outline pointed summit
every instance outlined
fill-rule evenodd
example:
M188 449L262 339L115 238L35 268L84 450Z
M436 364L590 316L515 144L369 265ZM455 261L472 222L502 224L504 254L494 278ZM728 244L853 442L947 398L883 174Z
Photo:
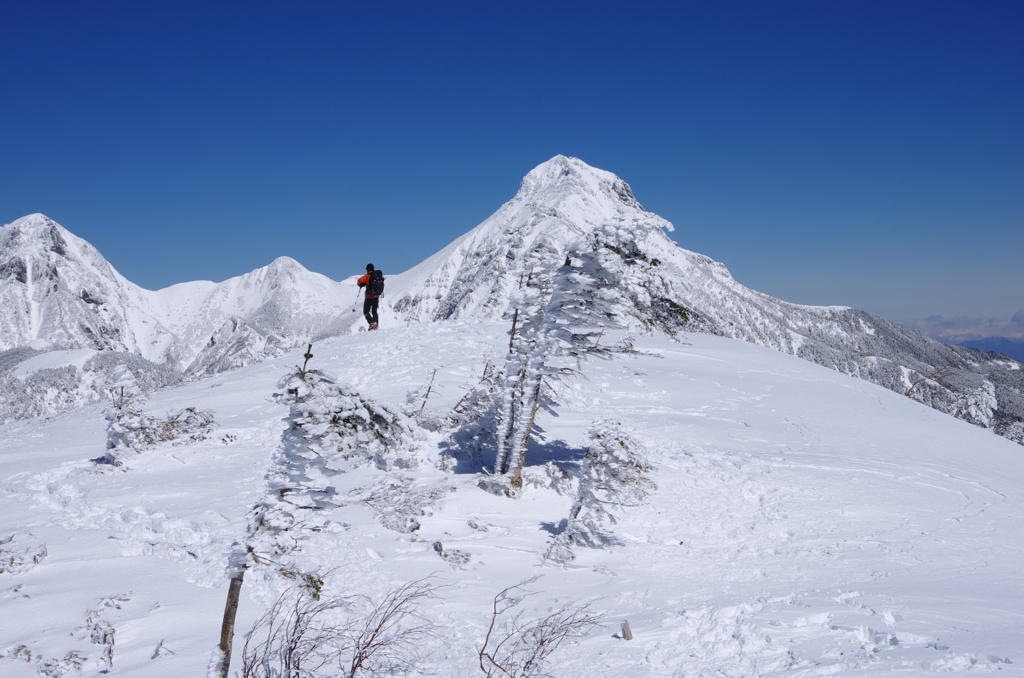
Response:
M18 219L0 229L0 249L9 255L25 256L30 254L41 255L48 250L60 256L67 256L67 241L70 234L61 226L43 214L35 213Z
M596 200L609 200L612 204L619 203L624 207L633 210L646 211L636 199L627 183L612 173L592 167L577 158L559 155L539 165L524 177L520 190L516 197L531 202L556 202L576 196L584 195Z
M484 222L437 254L405 274L392 285L395 310L414 320L429 320L468 317L497 318L509 313L511 294L534 269L560 265L573 248L605 229L629 233L634 239L659 241L661 247L676 247L663 232L674 230L669 222L645 210L634 196L628 184L612 173L591 167L581 160L559 155L538 166L526 175L517 194Z
M3 331L0 337L0 349L22 345L43 338L57 346L134 352L136 344L124 312L125 300L131 296L131 284L116 272L97 250L43 214L31 214L0 229L0 327Z

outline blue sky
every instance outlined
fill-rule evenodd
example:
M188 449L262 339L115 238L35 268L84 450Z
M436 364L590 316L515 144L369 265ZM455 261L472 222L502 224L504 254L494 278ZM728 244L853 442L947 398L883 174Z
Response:
M368 260L393 273L409 268L483 220L514 195L524 173L558 153L574 156L626 179L643 205L674 223L679 244L724 262L742 284L793 302L850 305L903 322L935 315L1007 319L1024 308L1024 2L813 2L587 3L87 2L15 1L0 4L0 88L0 223L41 211L96 246L126 278L151 289L195 279L224 280L286 255L336 280L361 271Z

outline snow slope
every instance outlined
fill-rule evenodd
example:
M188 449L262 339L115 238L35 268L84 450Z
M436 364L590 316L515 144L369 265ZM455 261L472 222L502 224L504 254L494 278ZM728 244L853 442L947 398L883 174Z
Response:
M387 471L340 461L317 480L300 457L288 456L287 406L278 398L280 378L303 359L295 352L161 392L147 406L156 412L191 406L214 409L221 428L206 442L155 448L116 467L91 461L104 454L105 422L98 406L86 407L53 421L22 421L0 426L0 544L12 564L0 579L0 674L14 678L64 670L148 677L202 675L219 636L230 552L251 528L246 513L266 495L268 478L287 470L298 484L327 483L334 499L321 510L294 508L296 550L275 558L300 572L323 572L327 594L364 593L378 599L393 585L435 574L438 600L423 612L439 631L414 675L478 676L476 648L484 638L492 596L505 587L540 574L522 608L527 620L569 600L591 601L606 625L553 655L556 676L918 676L965 671L1024 676L1023 576L1024 462L1019 446L873 384L755 344L695 333L674 342L660 335L637 337L638 355L585 362L580 376L558 386L557 406L536 421L544 434L528 448L525 491L518 501L492 495L477 487L479 463L450 436L425 431L417 444L424 463L413 469ZM401 409L410 390L420 394L437 370L424 416L445 414L508 348L508 321L454 320L333 338L314 345L312 363L394 410ZM641 442L659 488L644 505L626 510L608 532L620 545L575 549L576 559L561 568L541 560L572 500L556 491L551 463L574 473L585 450L585 432L594 418L615 418ZM291 582L271 564L252 563L243 587L232 666L239 669L243 634ZM406 534L384 527L388 507L372 499L388 486L423 502L418 531ZM629 620L634 640L617 637L622 619ZM434 543L462 556L443 561Z

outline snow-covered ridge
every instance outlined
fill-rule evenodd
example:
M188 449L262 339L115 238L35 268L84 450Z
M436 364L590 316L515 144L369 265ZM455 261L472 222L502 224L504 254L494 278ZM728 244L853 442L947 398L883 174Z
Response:
M343 332L352 319L341 314L350 310L349 294L342 305L339 283L307 270L291 258L281 257L265 267L220 283L202 281L181 283L158 291L148 291L123 278L93 247L44 215L34 213L0 229L0 349L11 349L43 338L59 348L128 352L179 371L197 373L245 364L238 356L247 351L255 355L266 351L268 346L289 347L303 340ZM233 347L225 354L224 344Z
M512 318L519 288L533 275L553 269L582 249L608 248L620 256L618 266L630 284L628 291L639 326L674 326L676 330L704 332L739 339L782 351L904 393L923 377L944 369L955 372L941 386L913 394L921 401L1021 442L1024 438L1024 377L1000 355L944 344L905 327L852 308L840 306L808 306L788 303L738 284L723 264L680 247L664 233L673 230L671 223L643 209L626 183L611 173L589 167L579 159L558 156L529 172L516 196L483 223L410 271L390 278L385 301L394 315L412 322L461 318ZM989 391L994 393L988 406L978 410L976 404L989 401ZM688 312L689 321L682 322L682 308Z
M157 678L203 675L221 633L229 580L242 544L252 549L237 609L231 676L243 665L244 651L266 636L249 632L279 596L293 594L306 575L320 579L324 600L357 594L378 601L397 585L433 575L438 598L419 610L437 632L424 637L412 676L479 677L479 658L496 592L541 573L514 612L527 624L568 603L592 603L605 625L554 652L547 673L564 678L723 676L851 676L1020 675L1024 630L1019 624L1024 466L1019 447L870 384L763 347L706 335L691 335L684 343L649 334L636 339L637 354L583 363L584 376L560 385L557 410L537 415L543 433L529 447L524 494L517 501L480 490L479 464L491 462L452 429L424 430L405 454L420 461L414 468L392 468L331 453L297 420L324 401L307 399L304 411L280 397L301 358L299 352L160 392L148 404L147 413L174 412L188 406L217 413L214 434L124 454L122 467L98 462L111 438L101 408L84 408L54 422L28 421L3 425L0 437L0 602L0 673L6 678L108 674ZM310 363L358 392L351 399L424 414L424 422L448 415L508 345L506 321L465 320L390 328L322 341ZM623 422L625 433L639 442L657 490L618 511L616 521L594 521L603 544L575 545L565 567L547 558L557 532L571 515L594 420ZM621 638L619 621L628 619L634 639Z
M627 288L621 291L634 310L635 328L710 333L767 346L916 397L922 402L1024 442L1024 369L996 354L944 344L904 327L849 307L794 305L739 285L723 264L680 247L665 234L674 229L668 221L642 208L626 181L575 158L556 156L528 173L516 195L489 218L411 270L387 277L381 327L411 322L511 318L520 289L536 275L547 275L584 250L614 252ZM351 281L335 282L283 256L265 267L223 282L186 282L158 291L146 291L123 278L92 246L38 213L0 229L0 351L43 339L64 350L87 349L133 355L187 375L211 374L266 359L305 342L352 332L363 326L353 308ZM921 378L942 370L955 372L941 384L926 381L927 389L911 390Z
M0 422L56 413L109 398L109 380L119 366L125 366L138 376L138 385L148 391L179 383L183 375L213 374L263 360L304 343L347 332L356 317L351 312L351 294L340 295L342 284L310 271L285 256L267 266L220 283L205 281L185 282L157 291L145 290L122 277L95 248L43 215L34 213L0 229L0 386L7 396L0 406Z

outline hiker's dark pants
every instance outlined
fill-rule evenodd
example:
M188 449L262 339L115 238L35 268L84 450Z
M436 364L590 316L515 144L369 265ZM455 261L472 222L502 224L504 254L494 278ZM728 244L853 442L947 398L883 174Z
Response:
M369 324L372 325L378 323L378 307L379 297L366 297L364 303L363 314Z

